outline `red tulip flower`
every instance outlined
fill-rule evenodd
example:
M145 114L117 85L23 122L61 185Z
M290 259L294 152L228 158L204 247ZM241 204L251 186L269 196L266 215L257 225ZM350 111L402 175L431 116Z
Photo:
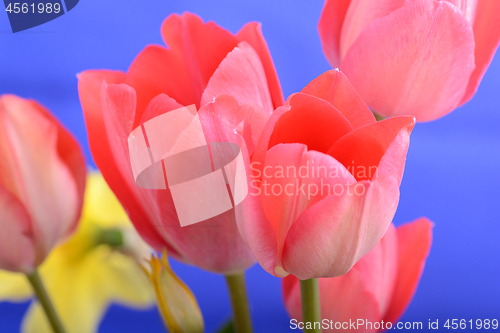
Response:
M13 95L2 95L0 101L0 269L26 273L32 273L44 260L53 247L61 240L71 234L76 228L82 208L86 174L84 160L80 147L70 133L44 108L35 101L23 99Z
M414 115L418 121L428 121L437 119L449 113L472 98L500 42L500 0L451 0L447 1L423 0L326 0L318 26L324 52L333 67L338 67L347 76L358 93L373 111L385 117L406 114Z
M255 23L246 24L235 36L212 22L205 23L194 14L186 13L181 16L172 14L164 22L161 31L167 47L156 45L147 46L136 58L126 73L106 70L86 71L79 75L79 93L84 112L92 155L104 177L126 210L139 233L156 251L166 248L171 256L187 263L193 264L210 271L228 274L244 270L256 261L239 234L233 209L203 222L183 227L179 223L170 190L148 190L140 188L135 183L130 164L127 138L133 130L150 119L183 106L196 105L207 142L214 141L237 142L242 148L247 165L263 126L274 109L284 103L277 75L259 25Z
M365 256L345 275L333 278L319 279L322 324L323 332L351 331L362 332L379 332L395 327L395 323L401 316L409 304L417 288L431 246L432 230L432 223L424 217L415 221L396 228L392 225L378 245ZM301 299L299 280L290 275L283 279L283 289L285 305L291 317L296 320L291 322L297 325L302 322Z
M400 116L377 122L373 115L354 90L344 75L336 70L331 70L316 78L299 93L291 95L285 104L272 114L263 130L254 154L251 167L255 179L251 182L250 193L239 210L238 219L240 230L263 268L271 274L281 277L292 274L301 279L338 276L347 273L353 265L376 245L388 229L396 210L399 199L399 188L403 173L410 134L415 122L413 116Z

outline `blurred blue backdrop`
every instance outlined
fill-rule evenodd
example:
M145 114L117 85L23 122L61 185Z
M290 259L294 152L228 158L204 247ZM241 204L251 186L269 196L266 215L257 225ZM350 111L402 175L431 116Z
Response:
M425 327L428 320L500 318L500 131L500 57L497 54L484 78L478 92L471 102L438 121L417 125L413 132L401 194L401 201L394 221L397 225L426 215L435 222L433 246L419 287L413 301L403 317L402 321L423 321ZM52 21L24 32L12 34L6 13L0 13L0 93L10 93L36 99L50 109L78 137L85 151L89 164L93 164L88 147L83 118L78 98L76 74L86 69L127 69L133 59L148 43L161 43L160 24L172 12L191 11L234 32L250 21L260 21L271 52L286 96L301 89L311 80L330 68L323 55L316 27L323 1L254 0L250 1L190 1L182 0L154 1L82 0L72 11ZM255 332L289 332L289 319L283 306L280 280L269 275L257 265L246 272ZM230 307L223 277L175 262L173 267L195 293L203 311L208 332L212 332L230 317ZM162 332L163 328L156 309L136 313L115 304L110 309L100 327L100 332ZM0 332L17 332L27 304L0 303Z

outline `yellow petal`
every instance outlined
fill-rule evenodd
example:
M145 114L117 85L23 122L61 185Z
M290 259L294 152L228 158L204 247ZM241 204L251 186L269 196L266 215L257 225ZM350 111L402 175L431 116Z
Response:
M24 301L32 297L33 292L31 287L25 275L21 273L12 273L14 272L0 270L0 300L19 301Z
M82 217L93 221L101 227L105 228L125 226L131 227L128 217L116 197L107 184L102 176L99 172L89 172L87 180L87 189L85 195L85 205L83 209Z
M168 262L166 251L164 251L162 259L153 256L150 262L151 272L144 268L144 270L150 279L154 288L157 300L158 307L166 326L171 333L195 333L204 331L204 324L202 315L196 300L190 289L179 279L171 269Z
M136 308L152 307L155 295L137 263L131 258L113 250L106 246L100 246L89 253L78 262L61 265L60 257L50 257L40 271L45 287L66 330L71 333L85 333L96 332L102 317L112 302ZM25 318L23 325L23 332L30 333L52 333L49 324L38 302L34 302Z

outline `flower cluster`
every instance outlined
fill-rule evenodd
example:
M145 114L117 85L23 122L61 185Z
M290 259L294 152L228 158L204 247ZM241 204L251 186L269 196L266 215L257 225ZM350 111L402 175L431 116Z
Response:
M271 275L282 278L286 309L295 322L311 322L324 318L338 323L364 317L369 322L394 323L401 316L415 292L431 246L432 224L426 217L396 228L392 222L399 202L400 190L412 130L418 121L429 121L442 117L472 98L500 42L500 1L374 0L326 0L318 26L324 52L334 69L325 72L285 100L272 59L258 23L248 23L236 35L191 13L169 15L160 29L165 45L149 45L134 59L127 72L108 70L88 70L78 74L78 89L92 155L102 176L91 174L85 191L86 168L81 150L72 135L44 108L36 102L9 95L0 96L0 269L12 272L0 272L0 298L18 299L32 296L28 283L18 281L19 272L27 275L40 302L33 305L25 322L25 332L39 331L37 327L63 332L63 326L82 333L96 330L103 312L111 300L143 306L151 304L154 293L166 326L174 332L202 332L203 318L191 290L174 274L165 255L227 277L234 308L234 326L239 333L251 329L241 273L257 262ZM231 172L242 178L249 193L225 212L195 224L180 226L173 186L150 190L137 185L131 161L130 135L136 129L142 132L151 119L194 104L205 141L231 143L240 148L242 164L222 168L209 153L213 174L226 182L233 203L236 184L231 181ZM165 177L166 156L149 177ZM142 136L145 159L152 159L151 143ZM194 134L184 131L183 140L196 149ZM164 254L161 260L155 254L147 266L145 259L154 250ZM54 301L51 305L40 279L41 275ZM177 145L164 142L162 148L183 151ZM188 128L190 119L170 127ZM176 168L192 168L187 162ZM77 314L68 310L78 304ZM162 139L161 128L155 139Z

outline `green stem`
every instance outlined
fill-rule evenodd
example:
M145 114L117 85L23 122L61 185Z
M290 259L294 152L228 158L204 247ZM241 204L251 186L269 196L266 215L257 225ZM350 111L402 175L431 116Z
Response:
M230 295L233 310L234 322L234 326L237 333L252 333L252 326L250 316L245 285L245 281L243 272L237 274L229 275L225 275Z
M32 286L35 293L46 314L47 317L53 329L54 333L66 333L57 315L55 310L45 289L42 281L36 269L33 273L27 274L27 277Z
M314 278L306 280L301 280L300 282L302 305L303 320L305 324L306 329L304 329L304 332L309 333L321 333L320 323L321 319L319 292L319 288L318 279ZM308 321L312 324L307 325ZM309 329L306 327L311 327Z

